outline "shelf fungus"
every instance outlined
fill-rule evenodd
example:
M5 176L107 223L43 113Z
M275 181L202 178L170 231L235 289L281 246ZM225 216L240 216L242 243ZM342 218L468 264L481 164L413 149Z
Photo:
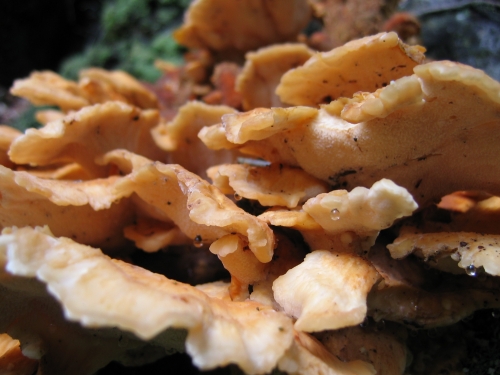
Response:
M238 76L236 84L236 89L242 94L243 109L247 111L256 108L282 107L284 104L275 92L283 75L291 69L300 66L313 56L314 51L302 44L294 43L274 45L262 48L254 52L248 52L246 55L246 61L242 71Z
M308 199L327 192L327 184L309 175L302 170L297 168L292 168L285 166L272 164L268 166L259 167L246 164L224 164L209 168L207 172L213 183L217 187L225 194L233 194L236 200L243 198L257 200L262 206L283 206L291 208L303 203Z
M103 103L109 101L120 101L137 107L143 109L158 109L159 103L158 99L154 93L145 87L146 86L126 72L122 71L109 71L98 68L91 68L80 71L79 78L79 85L87 98L89 98L91 104Z
M368 260L382 277L382 281L369 292L367 300L368 315L377 321L383 320L401 323L412 329L432 328L452 325L471 315L476 311L489 308L496 309L500 308L498 297L500 289L500 280L496 277L471 277L465 274L455 274L447 272L438 272L434 269L427 267L415 258L393 259L387 250L380 246L376 246L369 252Z
M479 70L450 61L424 62L423 47L405 45L394 32L371 35L324 53L314 52L298 40L321 43L320 34L298 36L311 19L311 12L332 9L323 1L291 0L196 0L191 3L183 25L173 36L190 49L184 66L175 67L159 61L163 76L156 84L143 84L126 73L93 68L82 71L77 83L50 72L37 72L15 83L11 91L37 105L54 104L60 109L38 112L42 128L26 130L24 134L5 126L0 126L0 366L28 366L25 373L90 375L109 372L111 361L132 367L151 363L175 352L186 352L201 371L232 365L248 375L285 372L289 375L433 374L426 362L442 365L435 357L452 358L429 350L427 330L437 328L469 340L479 336L460 321L478 310L500 309L500 209L500 84ZM464 346L443 344L443 348L457 350L459 358L446 374L463 370ZM9 334L7 354L2 353L2 341Z
M70 81L51 71L33 72L28 78L15 81L11 91L13 95L24 97L35 105L56 105L64 112L69 112L78 110L89 105L114 101L118 101L132 105L142 109L158 109L158 100L155 95L136 79L124 71L109 71L97 68L93 68L80 71L80 78L78 82Z
M400 236L391 244L387 246L391 253L392 257L398 259L413 254L429 262L429 264L439 267L441 259L449 257L456 262L459 267L470 276L478 276L481 266L487 274L498 276L500 275L500 236L470 232L442 232L440 233L428 233L406 234Z
M365 237L367 242L365 246L367 250L374 244L380 230L388 228L398 219L412 214L418 207L411 195L404 189L388 179L383 179L373 184L372 188L357 187L349 192L345 190L334 190L328 193L319 194L315 197L308 200L302 207L328 234L337 235L347 232L353 232L360 236Z
M8 155L8 151L12 142L17 138L23 134L20 131L11 127L4 125L0 125L0 165L4 166L8 168L14 168L15 164L10 159Z
M187 330L186 349L197 366L206 370L232 363L239 365L246 373L257 374L271 371L279 359L293 342L292 321L283 314L254 301L234 302L227 295L227 285L193 287L106 256L99 250L76 243L69 239L53 237L48 228L26 228L22 229L5 229L0 237L0 264L11 274L28 280L20 283L11 278L0 277L1 289L8 288L8 298L17 292L25 294L27 300L41 290L39 283L45 284L50 295L60 302L66 318L91 328L116 328L131 333L142 340L127 338L128 343L99 355L109 355L99 363L130 356L140 353L139 348L157 347L156 353L182 349L183 336L162 338L162 333L170 328ZM28 334L19 319L30 319L29 314L15 317L16 328L23 337ZM15 326L3 316L0 320L1 329ZM31 285L23 285L34 277L38 282ZM75 373L87 373L88 367L83 371L74 369ZM48 335L47 327L38 336ZM137 356L135 362L141 363L142 356ZM97 331L94 336L106 336ZM44 354L43 344L38 349ZM152 358L144 357L146 362Z
M306 201L300 208L287 210L282 208L269 209L258 217L272 225L294 228L299 231L312 250L323 250L346 251L362 254L367 253L374 244L380 231L393 225L395 221L406 216L410 216L417 207L415 202L405 189L398 186L389 180L383 179L376 183L369 189L358 187L349 192L345 190L334 190L327 193L322 193Z
M2 228L14 226L19 227L49 225L57 236L63 236L71 238L80 243L99 247L111 251L125 246L126 242L122 235L123 227L131 224L134 217L132 206L130 200L120 200L120 196L114 194L113 189L118 177L112 176L108 178L85 181L52 180L38 177L24 171L13 171L0 165L0 189L1 193L0 210L0 224Z
M269 262L272 258L274 246L274 237L272 231L265 222L247 213L237 206L216 188L198 176L177 165L172 165L156 162L142 166L119 181L115 186L118 195L127 197L135 193L151 211L155 211L159 217L173 221L188 237L203 243L210 244L226 235L237 233L244 237L248 242L249 248L260 262Z
M15 139L12 143L9 150L9 156L12 161L19 164L28 164L34 166L45 166L63 163L77 162L95 177L105 177L109 172L103 167L95 163L96 158L102 157L106 152L118 149L125 149L149 158L163 160L166 153L156 146L150 134L151 130L158 124L159 114L157 110L142 110L138 108L121 102L110 101L105 103L85 107L58 120L50 122L40 129L28 129L25 134Z
M366 37L349 42L328 52L317 53L302 65L285 73L276 90L278 97L285 103L295 105L319 106L321 104L327 104L342 97L350 97L357 92L371 92L386 86L392 81L411 74L414 67L424 61L423 48L419 46L410 46L403 43L395 32L389 32Z
M304 0L281 0L270 2L263 0L256 1L244 0L237 3L229 0L197 0L191 4L185 16L184 24L174 32L174 38L181 44L191 48L205 48L212 51L231 53L237 52L241 53L271 44L293 41L307 24L311 18L312 10L308 2ZM233 22L236 18L239 22Z
M318 109L302 107L259 109L244 113L223 116L219 131L211 130L219 138L225 133L225 140L239 147L241 151L272 162L298 166L310 174L335 186L352 189L358 186L370 186L381 178L386 178L407 189L421 207L437 202L444 196L458 190L481 190L500 195L500 182L492 177L499 166L497 152L500 100L498 96L500 84L481 71L458 63L441 61L415 66L413 75L401 78L373 93L358 93L351 99L339 99ZM213 139L213 143L224 141ZM477 169L478 163L484 167Z
M80 109L91 104L89 100L85 98L81 89L76 82L65 79L56 73L48 71L34 72L27 78L20 80L16 80L10 91L14 95L26 98L32 103L36 105L57 105L62 111L66 112Z
M168 152L166 156L165 161L170 164L179 164L190 171L206 179L206 170L211 166L219 164L235 162L240 153L236 151L226 150L212 150L206 147L198 137L199 131L204 127L213 125L218 123L222 115L238 112L230 107L222 105L210 105L197 101L190 101L181 107L175 117L169 122L161 122L151 130L153 138L158 147Z
M367 294L379 278L377 271L366 261L354 254L337 253L321 250L316 250L306 256L303 262L275 280L273 284L274 298L288 315L298 318L294 326L298 331L313 332L342 328L359 324L365 319L367 310L366 301Z

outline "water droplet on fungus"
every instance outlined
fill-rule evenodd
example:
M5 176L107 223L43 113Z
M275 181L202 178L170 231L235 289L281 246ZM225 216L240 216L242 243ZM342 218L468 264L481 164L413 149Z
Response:
M476 267L472 264L468 266L467 266L465 270L467 274L468 275L474 277L477 275L477 271Z
M331 212L330 216L332 220L336 220L335 221L340 219L340 213L338 209L335 208L331 210Z
M198 248L202 247L203 245L203 240L201 236L202 235L198 235L194 238L194 242L193 245Z

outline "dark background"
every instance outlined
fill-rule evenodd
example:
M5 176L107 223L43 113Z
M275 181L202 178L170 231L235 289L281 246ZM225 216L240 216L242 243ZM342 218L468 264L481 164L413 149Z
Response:
M128 26L118 25L105 36L101 27L101 12L105 6L116 0L0 0L0 105L9 105L8 90L14 79L28 76L31 71L48 69L58 71L64 59L80 52L90 46L94 46L105 41L106 37L135 38L142 41L146 45L147 41L143 36L162 29L147 28L140 22ZM406 0L401 2L400 9L415 14L422 24L422 43L428 50L426 56L436 59L448 59L462 62L483 69L490 75L500 81L500 1L436 0ZM161 369L168 368L174 373L194 374L199 372L191 365L189 357L179 354L175 356L165 358L153 364L139 368L125 368L116 364L110 364L98 374L121 374L160 373ZM496 360L499 344L490 337L496 335L491 328L498 329L498 323L493 324L490 312L482 314L478 313L472 322L479 324L485 321L484 328L479 331L484 342L495 343L492 349L485 368L472 373L485 373ZM149 5L149 14L157 14L157 7L162 4L175 8L175 12L164 20L179 22L180 10L187 4L187 0L179 2L163 0L140 0ZM116 58L112 56L104 62L111 68ZM213 374L229 374L231 369L213 371ZM144 32L138 34L142 27ZM473 324L469 321L463 324Z
M58 71L61 63L64 59L102 40L101 19L101 11L105 4L121 2L116 0L0 0L0 87L6 88L10 87L14 79L25 77L33 70L48 69ZM418 17L422 25L422 43L428 49L427 56L436 59L448 59L462 62L482 69L500 81L500 1L496 0L404 0L400 2L400 10L411 12ZM190 1L144 0L150 7L169 6L178 6L179 11L174 15L177 22L182 10ZM137 32L133 24L129 31L131 35ZM125 33L117 27L118 32Z
M9 87L12 83L13 79L27 76L34 69L40 70L45 69L57 70L63 58L79 51L88 43L91 43L98 38L100 13L102 6L101 0L0 0L0 86Z

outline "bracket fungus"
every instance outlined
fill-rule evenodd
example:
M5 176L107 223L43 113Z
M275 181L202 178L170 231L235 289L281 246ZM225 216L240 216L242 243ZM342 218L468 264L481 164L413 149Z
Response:
M388 85L391 81L411 74L413 68L424 60L423 48L404 44L395 32L377 34L349 42L328 52L315 54L301 66L291 70L284 74L276 90L277 95L286 104L316 106L326 104L341 97L350 97L358 91L371 92Z
M396 259L404 257L412 253L426 260L431 259L439 265L439 259L448 256L457 261L457 265L461 268L468 274L474 276L479 272L478 268L483 267L488 274L500 276L500 235L483 234L471 232L443 232L441 233L409 234L400 236L391 244L386 247L391 251L391 256Z
M54 233L58 236L66 236L86 245L98 246L107 250L115 250L124 246L126 242L122 235L122 228L133 221L133 213L131 202L127 200L120 201L120 197L113 193L114 185L117 181L116 175L106 179L83 181L78 182L43 179L23 171L13 171L0 165L0 189L2 198L0 202L0 224L2 228L14 226L22 227L29 226L50 225Z
M274 239L272 231L265 222L247 213L238 207L228 198L206 181L178 165L169 165L156 162L141 167L128 175L115 185L116 191L120 196L129 196L135 193L146 204L158 211L163 218L169 218L188 236L193 239L198 238L208 244L228 234L238 233L248 240L248 245L259 261L268 263L272 258L274 246Z
M177 40L193 50L186 54L187 64L178 68L159 61L164 76L155 84L144 84L123 72L91 68L81 72L79 82L69 81L52 72L37 72L13 85L12 92L38 104L54 104L60 108L36 114L44 127L20 132L0 126L0 299L0 367L6 358L1 352L3 333L20 341L20 349L38 373L94 374L113 361L126 365L144 365L174 352L186 352L201 371L233 364L248 375L281 371L291 375L328 374L335 375L433 373L421 358L435 358L421 339L429 329L439 327L455 336L460 320L482 309L500 309L499 225L500 167L500 84L478 69L447 61L424 62L423 47L406 45L392 32L368 36L322 54L296 42L315 39L299 34L311 18L312 8L328 10L334 2L295 0L193 0L182 27L174 33ZM460 360L448 372L459 371ZM15 366L21 355L9 361Z
M190 48L206 48L213 51L236 51L241 53L271 44L289 41L295 39L309 21L312 11L307 0L280 0L269 2L265 0L244 0L236 3L230 0L196 0L190 6L185 16L184 24L173 33L177 42ZM231 22L236 18L239 22Z
M300 209L287 210L281 209L271 209L258 216L272 225L290 227L299 231L312 250L324 250L343 251L358 253L367 253L374 244L380 231L393 225L395 221L405 216L409 216L417 207L415 202L405 189L396 185L390 180L382 179L374 184L370 189L358 187L349 192L345 190L333 190L328 193L322 193L306 201Z
M186 349L200 368L210 369L231 363L238 364L246 373L255 374L269 372L293 341L292 321L283 314L253 301L233 302L227 297L227 284L217 287L197 288L175 281L121 261L112 259L102 254L99 250L78 244L67 238L54 238L47 228L5 229L0 237L0 262L10 274L32 278L36 277L40 282L45 283L50 294L60 301L66 318L91 328L116 327L122 330L132 332L144 341L132 343L137 346L161 346L170 344L156 337L168 328L187 328ZM8 286L10 280L2 279L2 283ZM225 291L211 296L214 290ZM261 357L265 352L265 360ZM116 358L110 357L108 362Z
M380 230L388 228L398 219L405 216L409 216L417 209L417 205L407 190L398 186L390 180L383 179L373 184L370 189L358 186L349 192L345 190L334 190L328 193L319 194L306 202L303 206L303 210L307 213L330 234L340 234L348 231L352 231L359 235L368 237L369 247L372 246Z
M284 106L280 99L275 92L283 75L290 70L305 63L312 56L314 52L302 44L287 43L274 45L262 48L254 52L248 52L246 55L246 62L241 72L238 76L236 84L236 89L242 94L242 99L243 109L248 111L255 108L270 107L280 107Z
M154 93L146 88L146 86L141 83L129 74L123 71L109 71L98 68L89 68L81 71L79 75L79 84L92 104L116 100L124 102L142 109L158 109L158 99Z
M421 207L438 202L444 195L460 190L481 190L500 195L500 181L491 178L499 167L497 150L500 100L498 95L500 84L479 70L456 63L437 61L415 67L414 75L402 78L370 95L359 95L349 100L339 99L310 113L302 111L300 107L270 109L225 116L222 120L226 140L238 146L240 150L270 161L300 167L310 174L333 185L351 189L357 186L369 186L381 178L386 178L407 189ZM284 112L296 115L293 121L287 121ZM351 116L352 112L356 112L354 124Z
M246 198L256 200L263 206L284 206L292 208L321 193L326 193L327 189L327 184L309 175L300 169L280 165L272 164L268 166L259 167L246 164L224 164L209 168L207 173L215 185L225 194L234 194L236 199Z
M10 91L13 95L21 96L27 99L35 105L57 105L62 111L66 112L72 110L77 110L83 107L92 104L84 97L80 88L76 82L67 80L55 73L47 71L41 72L33 72L28 78L20 80L16 80Z
M384 320L403 323L411 329L431 328L451 325L469 316L478 310L488 308L500 308L498 293L500 289L500 280L494 277L478 278L468 276L463 273L458 275L429 269L414 258L393 259L387 250L380 246L375 246L369 254L368 258L383 280L369 292L367 300L368 314L376 321Z
M343 328L359 324L365 319L367 310L366 299L368 293L379 277L377 271L366 261L354 254L337 254L327 251L317 250L307 255L301 264L291 269L284 275L276 279L273 284L274 297L287 314L297 318L294 326L298 331L312 332Z
M218 123L222 115L238 112L229 106L217 105L210 105L197 101L190 101L181 107L175 117L167 123L161 122L155 127L151 131L155 143L163 150L168 151L165 161L170 164L179 164L190 171L206 179L206 171L210 166L219 164L235 162L240 152L228 150L212 150L207 148L198 137L199 131L204 127L213 125Z
M49 123L40 129L28 129L25 134L15 139L9 150L9 156L14 163L38 166L43 166L60 163L77 162L96 177L102 177L107 174L104 167L98 166L95 162L96 158L103 156L107 152L116 149L125 149L152 159L164 159L166 153L158 148L151 137L150 132L158 123L159 115L157 110L141 110L136 107L120 102L111 101L86 107L63 118Z
M22 133L16 129L10 127L5 125L0 125L0 165L4 166L8 168L12 168L15 167L15 163L12 162L8 156L8 151L12 142L18 137L22 135Z
M109 101L120 101L144 109L157 109L158 101L155 95L136 79L124 71L115 71L111 72L97 68L93 68L80 71L80 78L78 82L67 80L59 75L50 71L34 72L26 79L16 80L11 90L12 94L26 98L35 105L56 105L64 112L80 109L88 105L102 103Z

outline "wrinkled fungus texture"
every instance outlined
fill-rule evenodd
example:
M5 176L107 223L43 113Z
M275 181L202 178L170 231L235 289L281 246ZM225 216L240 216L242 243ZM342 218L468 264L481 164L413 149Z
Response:
M35 166L42 166L59 163L77 162L98 178L107 174L105 168L95 165L95 159L114 149L125 149L155 160L161 160L165 159L165 153L156 146L151 137L150 130L158 124L159 115L156 110L146 110L142 111L138 108L121 102L110 101L105 103L86 107L61 119L49 123L40 129L28 129L25 134L15 139L10 148L9 155L12 161L19 164L29 164Z
M366 296L373 285L378 279L378 273L369 263L353 254L337 254L326 251L318 250L307 255L303 263L291 269L284 275L275 280L273 284L274 297L286 313L297 318L295 328L300 331L311 332L342 328L362 323L366 316Z
M246 62L241 73L238 77L236 84L236 89L242 94L243 110L249 110L261 107L282 107L283 104L275 91L278 86L283 75L291 69L302 65L312 56L314 52L302 44L280 44L262 48L254 52L250 52L246 54Z
M0 166L0 187L2 194L2 198L0 202L0 224L2 228L13 226L19 227L49 225L57 236L63 236L71 238L80 243L99 247L107 250L118 249L126 244L122 235L122 228L132 222L133 214L129 200L120 201L118 196L113 193L114 184L118 181L116 177L106 179L77 182L42 179L22 171L17 172Z
M159 218L170 218L189 237L193 239L199 236L203 242L208 244L227 234L238 233L247 238L250 249L261 262L269 262L272 257L274 246L274 240L273 233L266 223L242 210L217 189L201 178L178 165L170 165L157 162L143 166L120 181L115 187L121 196L129 196L134 193L144 202L160 214ZM167 191L169 196L164 196Z
M308 199L327 191L327 185L321 181L296 168L291 168L281 165L272 165L264 167L258 167L242 164L227 164L212 167L206 172L216 186L225 194L236 194L237 199L238 197L256 200L263 206L285 206L291 208L296 207L299 203L303 203Z
M437 258L448 256L457 261L458 266L468 272L476 273L476 268L483 267L488 274L500 276L500 236L467 232L444 232L442 233L408 234L397 238L388 248L394 258L401 258L413 253L424 259Z
M158 107L158 98L141 83L124 71L116 71L112 72L97 68L91 68L80 72L80 78L78 82L68 80L53 72L48 71L34 72L26 79L16 80L11 90L12 94L26 98L35 105L55 105L65 112L77 110L89 105L111 101L119 101L133 105L143 109L153 109Z
M227 285L207 286L207 292L162 276L103 255L99 250L84 246L65 238L54 238L47 228L5 229L0 239L0 260L8 272L15 275L36 278L47 285L49 293L62 303L66 317L88 327L115 327L132 332L142 340L149 340L168 328L187 328L186 350L193 358L194 363L202 369L208 369L235 362L248 374L269 372L290 344L293 337L291 321L284 315L256 302L232 302L227 295ZM220 290L213 298L209 290Z
M338 234L348 231L352 231L361 235L376 236L380 230L388 228L398 219L405 216L409 216L417 209L417 205L407 190L386 179L377 182L369 189L357 187L349 192L345 190L334 190L328 193L319 194L315 197L310 199L304 204L303 209L329 233Z
M189 49L184 66L155 62L164 75L156 84L144 84L124 72L90 68L82 71L76 83L51 72L33 72L29 78L16 81L11 92L38 105L55 105L60 108L40 111L35 116L44 126L21 133L3 125L0 129L0 373L5 363L19 374L94 374L112 361L128 366L145 365L172 353L186 351L200 371L234 364L247 375L283 372L293 375L427 374L448 360L450 373L463 370L470 330L456 341L463 319L480 309L499 309L500 273L499 259L500 177L500 84L477 69L447 61L424 62L424 48L403 43L394 32L380 32L381 24L394 9L394 1L281 0L194 0L174 37ZM325 52L316 52L298 41L314 46L335 45L371 29L374 34ZM439 327L448 336L443 356L426 330ZM356 17L364 21L341 36L338 32L357 6L364 11ZM332 11L347 11L339 24L332 24ZM304 30L315 11L316 24L323 30Z
M387 178L406 188L420 206L436 203L443 196L458 190L485 190L493 194L500 194L500 187L497 181L491 177L499 167L497 150L499 121L497 115L500 105L499 93L500 84L479 70L456 63L437 61L415 67L415 75L395 81L395 89L391 84L366 100L361 96L348 100L335 101L317 110L310 108L312 112L308 112L299 107L260 110L256 113L249 112L236 115L228 115L223 119L225 139L238 146L242 151L273 162L299 166L310 174L330 183L350 190L358 186L370 186L381 178ZM342 112L354 103L362 113L357 115L360 122L350 123L343 118ZM282 113L294 113L294 120L282 122ZM419 100L414 100L407 93L410 89ZM267 119L256 123L257 119Z
M341 97L350 97L358 91L371 92L388 85L391 81L411 74L414 67L422 62L424 58L421 47L409 46L400 41L396 33L382 33L352 41L329 52L317 53L301 66L286 72L275 92L284 103L296 105L302 105L317 106L321 104L327 104Z
M198 137L198 134L202 128L219 123L222 115L236 112L233 108L226 106L222 106L208 105L202 102L190 101L180 108L174 119L167 123L162 122L152 129L152 135L158 147L168 152L166 159L166 163L179 164L190 171L206 179L206 170L211 166L226 163L235 162L239 153L227 150L211 151L205 146Z
M307 0L279 0L270 2L263 0L246 0L235 2L228 0L196 0L190 6L185 16L184 26L175 31L174 36L179 43L191 48L206 48L216 51L229 51L233 50L243 52L259 48L266 45L294 40L310 20L311 10ZM233 22L236 18L239 22Z

